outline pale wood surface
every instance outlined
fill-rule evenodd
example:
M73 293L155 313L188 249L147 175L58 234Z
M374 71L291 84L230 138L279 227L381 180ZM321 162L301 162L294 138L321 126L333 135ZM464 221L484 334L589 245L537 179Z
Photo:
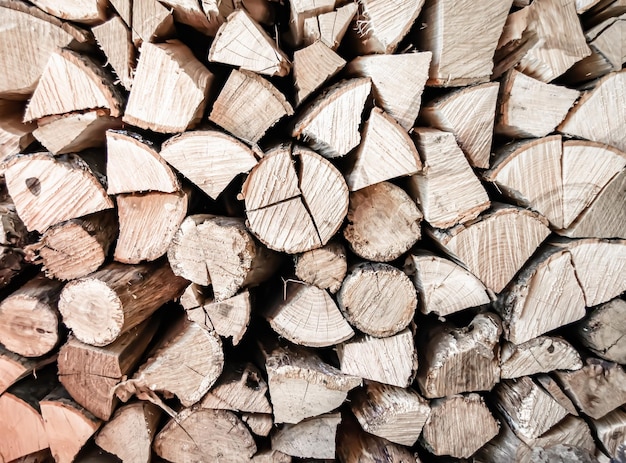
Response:
M277 450L285 454L300 458L335 459L335 444L337 427L341 421L341 416L338 412L309 418L296 424L286 424L273 435L271 440L272 444L272 449Z
M280 452L272 450L262 450L253 456L252 462L257 463L291 463L292 459L291 456L286 455Z
M590 310L589 314L577 326L577 337L583 344L597 355L606 360L626 364L626 302L622 299L614 299Z
M347 62L321 41L315 41L310 45L294 52L293 65L293 77L296 90L295 95L295 104L298 105L319 88L328 80L341 70Z
M506 342L501 346L501 379L510 379L542 373L546 373L556 370L575 370L582 367L582 362L579 354L576 349L563 338L546 336L539 336L526 342L517 345Z
M335 51L338 48L344 36L347 32L354 17L358 9L356 2L350 2L332 11L304 19L303 32L303 37L304 45L309 45L319 41Z
M575 416L579 416L579 413L571 399L566 395L562 388L553 377L548 374L540 374L535 376L536 382L538 384L571 415Z
M127 90L131 90L134 75L136 55L137 53L133 43L131 30L120 16L114 16L102 24L92 28L93 33L98 44L106 56L109 63L118 77L118 81Z
M25 108L25 104L17 101L5 100L0 99L0 163L12 155L20 152L31 144L34 140L32 133L36 128L36 123L23 123L23 116ZM0 166L0 173L4 169Z
M335 6L335 0L294 0L290 2L290 14L289 27L290 33L289 38L293 45L297 46L301 44L304 38L304 24L306 19L314 17L323 13L327 13L332 12Z
M88 24L97 24L103 22L106 18L106 12L107 2L104 0L72 0L64 2L60 4L52 0L36 0L31 2L44 11L61 19Z
M267 437L274 428L274 422L271 414L249 413L244 412L241 415L242 420L244 421L252 433L258 436ZM275 457L280 460L285 455L279 452Z
M32 358L21 356L10 351L4 347L0 346L0 394L4 393L8 388L22 379L36 372L47 365L56 361L56 355L54 354L47 356Z
M126 24L130 27L132 24L132 0L109 0L114 9L120 16Z
M140 46L142 42L145 43L155 41L160 41L174 35L175 29L171 10L167 8L159 2L155 0L129 0L127 5L120 5L118 11L123 17L126 15L119 10L124 10L130 11L130 23L126 22L131 26L132 34L132 39L136 46ZM128 0L123 0L115 2L119 4L124 4Z
M206 12L204 11L200 2L191 0L166 0L161 3L171 9L175 21L184 24L188 25L199 31L203 34L211 36L215 36L221 23L217 17L212 17L210 10Z
M294 257L294 268L296 277L309 284L316 286L321 289L326 289L331 293L335 293L339 290L347 272L347 261L346 250L343 244L338 241L332 241L320 248L305 252Z
M595 420L591 420L591 424L599 440L612 458L618 459L618 451L624 452L626 433L626 410L619 408L599 419Z

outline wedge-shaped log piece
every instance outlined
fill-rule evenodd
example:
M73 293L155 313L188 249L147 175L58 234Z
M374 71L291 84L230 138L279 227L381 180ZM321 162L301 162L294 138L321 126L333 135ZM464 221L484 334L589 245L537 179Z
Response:
M584 24L588 27L593 27L612 17L619 17L626 13L626 4L621 0L607 0L603 1L594 1L591 5L586 5L587 9L583 18ZM585 0L577 0L577 6L580 1L585 2Z
M477 394L470 394L465 396L459 395L433 401L431 405L431 413L423 428L422 443L430 452L436 455L450 455L456 458L467 458L486 443L498 434L498 422L494 419L481 396Z
M243 69L271 76L286 76L290 71L291 66L287 57L258 23L251 18L245 10L239 9L229 15L226 21L220 28L211 46L208 57L209 61L217 62L239 67Z
M335 293L339 290L347 272L347 260L345 247L338 241L332 241L320 248L305 252L294 257L295 275L301 280L311 285L316 286L321 289L326 289L331 293Z
M109 0L114 9L119 15L123 19L124 23L130 27L132 23L132 4L131 0Z
M448 228L472 220L491 205L489 198L484 188L474 173L464 154L457 144L452 133L431 129L416 128L414 131L417 147L426 168L410 178L410 192L423 209L425 219L435 228Z
M354 336L354 332L327 291L316 287L304 284L292 284L286 291L285 298L280 300L268 310L265 315L273 329L281 336L296 344L313 347L326 347L341 343Z
M484 169L489 167L490 156L499 85L492 82L472 86L453 91L428 103L423 109L421 115L429 125L437 129L454 133L457 142L473 167Z
M579 413L571 399L567 396L561 387L553 377L547 374L540 374L535 377L537 383L572 416L579 416Z
M295 0L290 2L290 19L289 23L290 33L289 37L294 46L298 46L301 44L304 38L304 24L306 19L315 17L320 14L332 12L335 6L335 0L323 0L319 1L303 0Z
M559 370L575 370L582 367L582 362L580 356L574 347L561 337L540 336L518 345L506 342L501 346L501 379L511 379Z
M286 455L281 452L273 450L262 450L253 456L251 461L255 463L292 463L292 460L291 456Z
M29 231L35 230L41 232L50 226L63 221L100 211L113 208L113 202L107 195L99 179L84 160L74 154L56 158L49 153L41 153L18 155L9 160L5 171L6 185L15 205L17 212Z
M127 24L131 26L132 34L132 39L136 46L140 46L144 42L160 41L167 38L175 35L175 30L172 12L157 0L116 0L118 4L128 2L128 5L122 5L116 6L123 18L125 15L124 10L129 12L130 20Z
M592 309L586 318L577 325L577 337L584 345L600 357L606 360L622 364L626 364L626 301L619 299L614 299Z
M175 21L192 27L203 34L210 36L214 36L222 22L212 15L211 7L210 3L220 3L208 1L199 2L192 0L164 0L162 3L167 7L171 9ZM237 3L235 2L226 2L229 3Z
M401 388L368 381L364 388L360 389L351 401L351 409L363 429L367 432L395 443L408 446L415 444L430 413L429 403L414 390L410 388Z
M106 20L106 12L107 2L104 0L71 0L66 2L60 3L50 0L36 0L31 2L44 11L61 19L88 24L96 24Z
M184 133L171 138L164 143L160 153L161 157L213 199L216 199L235 177L241 173L247 172L258 163L251 149L236 139L218 130L199 130ZM248 119L248 123L255 122Z
M457 328L451 326L443 325L432 328L428 333L428 339L423 348L423 359L418 372L417 379L422 394L428 398L435 398L455 395L463 392L482 391L490 391L500 379L499 346L498 342L502 331L499 317L491 313L477 314L467 327Z
M343 234L353 252L364 259L382 262L388 262L396 259L410 249L421 237L421 222L423 215L415 203L403 189L389 182L380 182L351 193L346 225Z
M19 153L30 145L34 140L32 133L38 126L33 123L23 123L23 117L25 106L23 102L0 99L0 164L10 156ZM0 8L0 14L3 12ZM3 170L0 166L0 172Z
M267 437L274 428L274 422L271 414L249 413L245 412L241 414L242 421L247 425L251 432L257 436L263 437ZM281 457L287 457L278 451L276 457L280 462ZM289 459L287 463L291 461L290 456ZM257 461L255 458L253 461Z
M494 293L500 292L524 264L550 232L545 219L527 210L498 204L488 213L469 223L446 231L436 230L432 234L447 250L455 256ZM497 245L493 245L494 237L498 237Z
M444 86L458 86L488 81L493 69L493 56L513 0L498 1L493 0L483 5L479 11L471 9L468 3L459 3L452 0L429 0L424 7L421 21L428 25L421 30L421 49L433 51L433 58L431 63L429 85ZM480 30L467 26L467 24L480 24Z
M610 456L619 461L618 451L623 453L626 446L625 442L626 436L626 410L622 409L617 409L601 418L596 420L591 420L591 426L593 427L598 438Z
M8 388L22 379L39 370L47 365L56 361L56 354L34 358L27 358L14 353L5 348L0 346L0 394L4 393Z
M219 461L223 463L235 463L247 461L256 453L257 448L253 438L245 424L232 412L225 410L216 410L197 408L189 408L180 412L175 419L171 419L157 435L154 442L154 451L161 457L173 463L186 463L191 461L204 462Z
M294 61L293 68L296 91L295 96L295 104L298 105L319 88L344 67L346 61L322 42L317 41L310 45L294 52Z
M122 334L143 322L165 303L180 296L187 284L185 280L174 275L166 261L136 265L127 265L113 262L85 277L72 281L64 287L59 300L59 309L63 317L63 321L80 341L97 346L104 346L114 341Z
M483 283L464 268L451 260L437 256L427 251L418 250L407 257L404 267L405 272L412 278L419 295L419 306L423 314L433 313L443 317L470 307L475 307L488 304L491 299Z
M272 448L288 455L301 458L335 459L336 449L335 443L336 439L337 427L341 421L341 415L337 413L318 416L306 419L296 424L286 424L271 436Z
M242 70L233 70L213 105L209 120L223 128L235 136L251 144L255 144L262 138L266 131L284 117L293 115L293 110L283 94L267 80L253 72Z
M213 74L206 69L202 63L195 58L191 50L178 40L171 40L166 43L156 44L145 42L141 48L133 85L123 118L124 122L143 128L165 133L182 132L194 126L200 121L204 111L209 90L213 81Z
M304 19L303 34L304 45L309 45L319 41L335 51L341 43L344 36L348 30L354 16L358 9L358 4L351 2L340 7L333 11Z
M361 138L359 130L363 108L371 90L371 81L367 78L360 78L346 80L327 88L325 92L312 101L301 113L296 120L292 136L303 140L325 157L334 158L343 156L359 145Z
M346 182L350 191L356 191L371 185L398 177L413 175L422 169L422 164L417 150L413 142L406 132L394 119L379 108L374 108L365 124L363 140L355 153L350 166L345 173Z
M102 24L92 28L93 33L99 46L106 56L109 63L118 77L120 84L127 90L131 90L135 66L136 52L132 39L132 34L130 29L123 19L118 16L114 16Z
M413 336L411 329L407 328L397 334L384 338L377 338L366 335L340 345L337 350L342 372L348 374L390 385L406 388L413 382L418 363Z

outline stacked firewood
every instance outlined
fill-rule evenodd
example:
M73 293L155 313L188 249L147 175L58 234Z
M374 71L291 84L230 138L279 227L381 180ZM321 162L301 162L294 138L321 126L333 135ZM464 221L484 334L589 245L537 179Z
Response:
M0 0L0 462L273 462L337 460L343 462L626 462L626 70L626 4L621 0L283 0Z

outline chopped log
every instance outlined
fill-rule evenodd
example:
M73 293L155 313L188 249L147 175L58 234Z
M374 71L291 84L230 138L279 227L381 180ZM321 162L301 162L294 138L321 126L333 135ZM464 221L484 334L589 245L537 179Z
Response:
M72 336L60 349L58 359L59 380L75 401L87 409L97 417L105 421L110 419L113 412L118 403L114 388L124 377L133 371L153 337L158 327L158 319L153 318L123 334L114 342L104 347L95 347L81 342Z
M540 244L550 233L546 220L534 213L523 209L497 204L490 211L473 221L446 231L436 230L432 232L433 237L449 252L456 257L494 293L500 292L519 270ZM497 246L493 246L493 236L499 237Z
M256 452L257 448L252 436L243 422L232 412L225 410L217 410L197 408L189 408L180 412L175 419L171 419L157 435L153 445L155 452L161 457L173 463L184 463L192 461L204 462L219 461L223 463L235 463L249 460Z
M622 409L617 409L599 419L591 420L591 424L599 441L601 442L604 448L611 457L619 461L617 452L620 447L624 451L626 436L626 410Z
M488 304L491 299L483 283L477 278L464 268L451 260L437 256L427 251L417 250L407 257L403 270L412 278L419 295L419 306L423 314L434 313L441 317L472 307Z
M574 404L568 396L564 393L562 388L558 384L549 374L540 374L535 377L537 383L558 403L567 411L569 415L580 416Z
M428 338L422 351L423 355L417 377L417 382L423 395L428 398L444 397L466 392L491 390L500 379L499 346L498 342L502 331L499 317L492 313L477 314L467 327L455 328L451 326L443 325L430 329L428 333Z
M161 392L167 397L176 396L185 407L189 407L197 402L205 395L221 374L224 364L224 356L220 339L216 333L208 331L196 323L180 318L169 330L154 348L149 358L139 369L131 379L121 382L115 389L115 393L123 401L127 401L133 393L141 399L145 397L150 398L154 396L154 392Z
M610 18L621 16L626 13L626 5L623 0L604 0L593 3L585 13L583 20L586 27L593 27L601 23Z
M341 367L343 373L399 387L408 387L413 381L417 367L417 355L414 344L412 329L407 328L397 334L384 338L377 338L366 335L338 346L337 351Z
M57 308L59 300L59 295L63 286L61 282L47 279L40 275L25 284L5 298L0 304L0 342L8 349L13 352L26 357L38 357L48 354L56 347L62 336L59 327L59 314Z
M459 395L436 400L431 403L431 413L424 426L422 436L422 443L428 450L436 455L450 455L456 458L467 458L486 443L498 434L499 425L490 412L481 396L477 394Z
M321 289L326 289L331 293L335 293L339 290L347 272L347 260L345 247L338 241L331 241L326 245L318 249L311 250L295 256L294 261L295 273L296 277L308 284L316 286Z
M323 361L314 353L301 348L282 348L278 347L266 354L265 365L267 373L270 397L273 409L275 423L297 423L307 418L317 416L332 411L341 405L345 400L348 392L361 384L361 379L355 376L345 374Z
M133 402L118 409L110 421L104 425L95 438L96 444L106 451L117 456L124 462L149 463L151 459L151 447L161 415L161 410L154 404L147 402Z
M297 282L289 286L282 298L276 303L269 307L265 315L274 331L283 337L296 344L313 347L325 347L335 345L352 338L355 333L342 314L334 301L326 290Z
M480 182L473 172L467 159L455 140L455 136L451 133L432 129L415 128L414 133L418 150L426 167L419 173L411 177L409 191L421 206L425 218L433 227L446 228L475 219L481 212L490 207L491 203L487 194Z
M253 72L242 70L233 70L213 105L209 120L223 128L235 136L250 144L255 144L262 138L266 131L284 117L293 115L293 110L283 94L266 79Z
M335 6L335 0L310 1L308 0L294 0L290 2L290 17L289 24L290 34L289 38L291 43L297 47L302 43L305 35L304 28L304 23L307 18L312 18L323 13L327 13L332 12Z
M304 19L304 26L303 33L304 45L310 45L318 41L324 44L333 50L337 50L353 19L358 9L356 2L349 2L333 11L325 13L312 17Z
M626 301L619 299L614 299L591 310L587 317L577 325L577 338L588 348L595 354L606 360L622 364L626 364Z
M233 180L238 174L247 172L257 164L256 156L251 149L234 138L220 131L210 129L186 132L171 138L164 143L160 153L161 157L213 199L216 199Z
M173 17L176 22L188 25L192 27L203 34L210 36L214 36L222 22L211 16L210 12L205 12L202 7L203 2L184 0L165 0L161 3L172 10Z
M406 328L413 319L417 305L417 296L416 289L407 275L400 270L388 264L366 262L355 266L350 269L337 296L338 305L348 322L362 332L377 337L386 337L394 335Z
M351 75L361 77L369 77L372 82L374 98L379 106L389 115L393 118L407 131L412 128L420 110L422 93L428 77L428 69L432 56L432 52L421 52L393 55L379 55L359 56L349 63L345 70Z
M294 52L293 67L293 71L295 87L295 102L296 106L300 105L307 97L313 93L345 66L346 61L321 41L316 41L310 45Z
M596 450L596 446L588 425L582 418L568 416L543 435L532 442L533 449L547 449L564 444L586 450L593 454ZM530 463L536 461L536 458L532 454L527 457L526 462Z
M6 165L5 175L7 188L15 204L16 210L29 231L35 230L42 232L50 226L63 221L86 215L113 207L113 202L106 194L105 190L97 177L83 158L71 154L56 158L52 154L42 152L26 155L18 155L10 159Z
M327 158L334 158L344 156L354 148L358 146L361 140L359 129L361 122L361 114L371 90L371 80L367 78L356 78L342 81L328 88L308 105L300 114L296 120L292 136L304 140L315 150ZM343 130L336 130L339 126Z
M526 446L524 442L519 439L509 426L505 420L499 421L500 427L498 435L488 442L473 455L473 460L477 463L489 463L497 461L503 461L519 463L523 461L523 456L529 452L530 448Z
M225 22L219 29L210 49L208 56L209 61L217 62L239 67L243 69L271 76L286 76L290 71L291 66L287 57L257 22L251 18L245 10L239 9L229 15Z
M265 450L261 451L254 455L251 461L255 463L291 463L292 459L291 456L286 455L280 452L273 450Z
M273 428L274 424L273 419L271 414L253 413L242 413L241 417L243 422L247 425L251 432L257 436L263 437L267 437L270 433Z
M62 19L91 25L103 22L106 18L107 1L103 0L73 0L60 4L52 0L35 0L31 2L45 12Z
M410 388L401 388L368 381L365 386L357 392L351 401L351 409L363 429L369 433L401 445L411 446L415 444L430 413L430 404L414 390Z
M555 373L558 380L562 385L567 394L581 411L592 418L599 419L618 407L626 403L626 373L620 365L595 358L587 358L584 365L581 369L569 372L559 371Z
M131 11L131 21L126 23L131 27L132 33L132 39L137 47L144 43L155 41L160 41L174 35L175 29L172 16L171 11L159 2L155 0L129 0L128 11ZM125 8L117 8L123 18L125 16L122 12ZM165 96L165 92L163 94L159 96Z
M496 79L500 77L507 71L515 67L532 48L537 46L540 40L538 34L535 30L528 29L528 19L530 15L530 8L523 8L508 15L493 58L494 62L494 66L491 78Z
M577 0L576 3L576 8L577 14L581 15L585 13L601 2L604 3L603 0Z
M437 129L454 133L457 143L462 150L473 167L484 169L489 167L490 156L499 85L494 82L467 87L453 91L431 101L423 108L421 115L428 124Z
M114 9L129 27L132 25L132 4L131 0L109 0Z
M10 351L4 347L0 346L0 395L5 392L8 388L22 379L32 374L36 375L38 371L47 365L56 361L56 355L47 356L35 358L29 358L21 356Z
M133 85L128 99L123 121L142 128L164 133L182 132L200 122L207 102L207 96L214 79L213 74L206 69L202 63L195 58L191 50L178 40L171 40L166 43L158 44L144 43L141 48ZM154 0L140 0L143 2L147 1L158 3Z
M380 262L388 262L396 259L410 249L421 237L421 222L423 215L409 195L401 188L389 182L380 182L350 193L350 199L346 225L343 230L343 234L353 252L364 259Z
M172 193L153 192L130 194L121 194L117 196L117 200L119 223L119 234L114 253L114 260L129 264L136 264L143 261L153 261L166 254L173 239L185 217L190 196L184 191Z
M119 82L126 90L130 90L132 86L136 57L136 50L133 43L131 30L121 17L114 16L102 24L92 28L92 31L99 46L106 56L108 61L116 75L118 76Z
M420 30L421 49L433 51L428 85L443 86L458 86L489 81L493 68L493 56L513 1L491 1L481 7L480 11L471 11L450 0L432 0L425 5L421 19L426 26ZM481 25L479 30L465 25L474 23Z
M25 106L20 102L0 99L0 163L4 162L8 157L21 151L28 147L34 140L32 133L36 126L34 123L23 123L23 117ZM0 166L0 173L3 169Z
M335 442L336 438L337 428L341 421L341 415L337 413L312 417L295 424L286 424L273 435L271 441L272 448L288 455L301 458L334 459L336 450Z
M176 298L181 294L187 284L185 280L174 275L166 261L156 263L149 263L131 266L118 263L111 263L90 275L72 281L65 286L60 296L59 307L64 322L80 341L96 346L104 346L113 342L121 335L144 321L166 302Z
M581 357L571 344L559 337L540 336L518 345L508 342L503 343L501 349L501 379L510 379L533 375L540 373L548 373L555 370L575 370L582 367Z

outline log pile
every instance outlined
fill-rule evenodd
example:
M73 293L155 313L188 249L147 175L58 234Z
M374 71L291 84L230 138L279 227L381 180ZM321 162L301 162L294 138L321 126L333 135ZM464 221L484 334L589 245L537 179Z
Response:
M626 5L620 0L487 0L479 4L455 0L84 0L80 1L0 0L0 462L287 462L291 461L390 462L626 462L626 70Z

